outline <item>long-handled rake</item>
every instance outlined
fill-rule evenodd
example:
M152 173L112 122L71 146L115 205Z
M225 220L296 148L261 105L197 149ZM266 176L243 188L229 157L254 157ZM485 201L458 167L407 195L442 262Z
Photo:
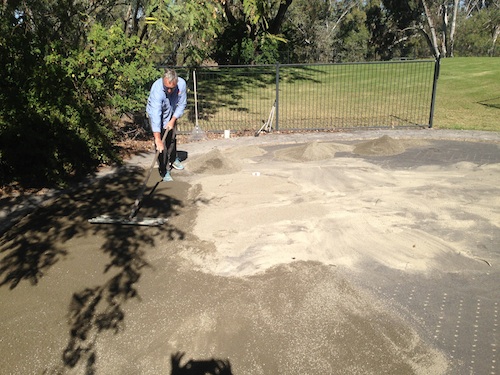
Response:
M157 149L151 165L141 188L133 205L131 212L128 217L123 217L108 215L102 215L88 220L89 223L96 224L114 224L127 225L150 226L158 226L163 224L168 220L165 218L158 218L144 217L140 218L136 216L139 210L144 193L151 174L159 155L159 151ZM162 140L164 143L168 131L165 131Z
M198 108L197 91L197 87L196 72L194 69L193 74L194 95L195 105L195 126L193 129L189 138L189 141L196 141L208 139L205 133L200 127L198 121Z

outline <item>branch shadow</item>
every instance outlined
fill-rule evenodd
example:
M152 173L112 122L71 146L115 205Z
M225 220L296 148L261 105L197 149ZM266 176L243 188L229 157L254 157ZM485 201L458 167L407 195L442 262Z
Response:
M256 105L256 98L266 103L271 102L275 99L276 75L276 69L274 65L257 67L210 67L198 69L199 83L198 95L199 119L208 120L216 115L221 109L221 105L235 112L252 112L248 104ZM290 83L301 81L320 82L315 75L324 72L312 66L280 67L280 80ZM249 102L247 95L255 96L254 100ZM259 87L258 93L253 92Z
M124 305L129 299L140 299L136 286L143 272L149 265L145 257L144 249L155 245L156 238L183 239L186 233L167 223L160 228L162 236L158 236L159 229L148 227L90 224L87 220L96 215L96 211L103 213L114 213L127 217L143 179L144 169L136 167L127 167L112 175L94 180L62 193L51 201L35 209L4 233L0 241L0 286L13 290L23 282L36 286L54 264L64 260L72 250L70 239L99 236L104 241L99 249L110 258L103 268L103 273L111 276L100 285L93 285L74 292L69 307L69 338L62 355L62 370L74 367L78 364L85 366L87 375L95 373L96 351L96 340L102 332L118 333L123 329L125 316ZM183 206L182 199L173 198L167 188L166 193L146 196L140 210L149 216L161 216L169 219L178 215ZM180 186L185 192L189 189L185 186ZM177 181L177 185L186 184Z

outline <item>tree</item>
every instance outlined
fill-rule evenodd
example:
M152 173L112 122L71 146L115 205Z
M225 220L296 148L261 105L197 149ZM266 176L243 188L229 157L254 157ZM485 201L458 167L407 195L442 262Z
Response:
M305 0L296 0L289 9L288 16L283 26L283 34L288 42L280 47L282 57L280 62L318 62L327 61L330 56L331 46L327 35L329 28L325 24L328 17L329 7L328 2L319 0L303 1Z
M332 62L358 61L364 61L366 57L368 50L369 33L366 24L366 13L361 9L357 7L353 7L340 24L339 29L333 44L333 51Z
M449 39L450 41L449 57L453 57L454 53L455 41L455 36L457 19L459 6L459 0L454 0L453 9L453 14L451 22L450 35Z
M223 21L223 12L220 0L176 0L168 2L164 0L151 0L146 4L142 4L140 12L134 11L135 7L128 11L124 19L130 34L138 35L141 42L145 41L151 49L156 49L154 57L155 62L168 65L197 65L210 58L216 44L216 34L220 32Z
M340 2L334 1L312 0L296 0L291 6L289 10L289 14L284 25L283 32L284 36L288 41L286 48L287 54L292 57L294 62L330 62L334 61L335 55L334 49L338 51L339 43L335 44L341 27L343 22L353 10L361 6L361 2L356 0L344 1Z
M409 31L414 33L418 31L428 43L432 55L436 57L453 57L457 44L457 40L474 39L484 30L468 30L469 35L458 35L464 31L461 26L470 23L470 19L481 13L486 12L488 20L482 27L488 29L491 45L488 53L491 54L500 33L497 12L500 6L499 0L471 0L467 1L449 0L410 0L403 2L392 0L382 0L391 17L396 21L400 33Z
M278 43L286 41L281 34L281 29L288 9L292 3L292 0L275 0L271 1L257 0L228 0L224 2L224 20L223 31L219 33L216 39L218 47L213 56L218 63L225 64L264 63L275 63L277 58Z
M496 3L491 6L477 11L470 12L470 11L465 12L457 27L460 31L456 40L456 52L461 56L500 56L500 51L496 48L496 44L500 31L500 9Z
M0 78L2 89L0 96L0 168L1 185L15 180L26 186L44 186L52 184L63 184L72 178L84 176L100 163L119 160L113 142L115 136L113 126L117 117L107 115L127 111L133 111L144 104L146 97L145 82L151 79L153 68L146 56L149 51L135 39L127 39L113 28L103 30L99 23L85 11L90 2L57 2L46 1L3 2L0 16L0 58L4 71Z
M422 48L422 39L418 33L412 28L413 23L411 19L399 18L403 13L397 11L398 18L386 8L380 0L371 0L366 7L366 25L369 32L369 42L367 56L367 60L390 60L395 58L421 56L423 50L428 54L428 47L426 43Z
M435 58L439 58L441 54L439 50L437 33L436 29L435 22L430 6L430 5L426 2L430 0L421 0L422 5L424 10L425 18L426 22L428 26L428 31L421 25L419 29L424 35L428 42L433 54ZM446 44L443 38L442 39L443 43L442 44L443 48ZM446 55L446 50L445 53L442 55Z

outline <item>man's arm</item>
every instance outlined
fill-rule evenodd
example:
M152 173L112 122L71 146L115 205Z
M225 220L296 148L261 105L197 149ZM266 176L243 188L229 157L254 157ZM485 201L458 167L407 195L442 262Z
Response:
M163 91L163 83L161 79L155 82L152 86L148 100L146 111L147 111L151 126L156 147L156 149L161 153L164 149L164 145L161 138L162 116L162 105L164 92Z
M164 148L164 144L162 141L161 137L161 133L159 132L153 132L154 140L156 147L157 151L162 152L163 152Z
M150 123L152 128L153 133L157 132L160 133L162 124L162 105L163 97L164 93L162 87L162 81L160 80L155 82L152 86L148 99L147 106L146 110L150 119Z
M185 108L187 104L187 86L185 80L179 78L177 88L178 86L179 93L178 91L177 103L175 106L175 110L166 126L167 129L170 130L174 128L176 124L176 120L182 116L184 112Z
M183 114L187 104L187 87L186 82L184 79L180 78L178 80L178 87L179 91L178 96L178 101L174 112L172 116L176 119L180 118Z

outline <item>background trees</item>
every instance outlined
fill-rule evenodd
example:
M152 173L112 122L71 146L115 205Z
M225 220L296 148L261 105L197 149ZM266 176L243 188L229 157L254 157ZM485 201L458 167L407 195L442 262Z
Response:
M467 24L473 23L477 28L471 34L475 36L485 35L490 44L489 48L483 47L477 51L478 55L487 56L485 55L495 56L496 36L498 38L500 2L496 0L487 1L471 0L464 1L454 0L412 0L400 3L393 0L383 0L384 4L395 19L399 20L400 30L418 30L426 41L434 56L451 57L455 54L466 55L467 46L460 39L467 34Z
M462 12L458 13L458 23L455 43L456 47L457 55L464 56L499 56L499 49L497 45L498 38L500 34L500 2L496 1L485 2L475 1L466 2Z
M124 115L132 116L143 111L150 84L159 76L158 64L192 66L203 64L257 64L383 60L398 58L420 58L434 56L500 56L496 45L500 30L500 0L173 0L3 0L0 5L0 60L2 68L0 79L0 185L15 182L28 186L45 186L49 184L61 184L84 175L100 164L119 160L115 141L121 136L117 125Z
M5 73L1 75L0 112L0 174L3 183L16 180L26 186L44 186L55 183L62 184L72 178L79 178L101 163L118 159L112 142L114 136L111 125L116 119L116 113L137 109L139 100L143 103L145 86L144 81L152 77L155 70L146 50L142 48L136 36L129 36L115 23L110 23L107 28L98 23L99 19L114 20L112 12L116 10L109 1L95 2L57 1L46 0L42 1L4 1L1 9L0 26L0 60Z
M293 60L322 62L374 60L403 57L418 58L435 56L450 57L457 55L499 56L496 44L499 33L499 20L500 0L485 1L471 0L467 1L449 0L381 0L359 1L352 0L336 1L308 0L294 0L289 9L288 16L282 30L288 43L279 47L282 48L281 62L285 62L291 56Z

